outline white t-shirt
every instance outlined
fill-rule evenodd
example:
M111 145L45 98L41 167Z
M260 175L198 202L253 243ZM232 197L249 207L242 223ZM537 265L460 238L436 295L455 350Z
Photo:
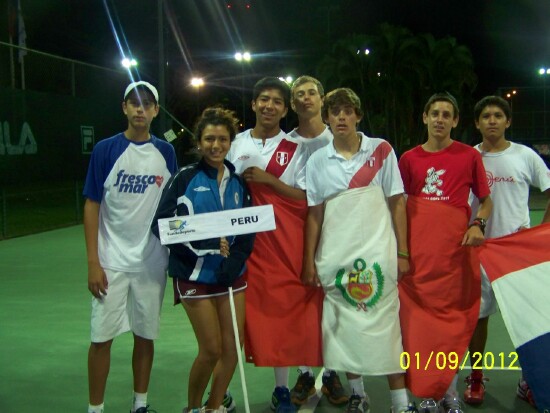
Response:
M177 170L176 157L173 146L153 136L149 141L136 143L127 139L122 132L111 138L100 141L94 148L90 161L84 192L84 197L100 203L98 237L98 250L101 267L117 271L140 272L155 268L166 268L168 259L168 251L152 233L150 227L164 187L172 174Z
M387 141L379 138L370 138L360 132L362 139L360 149L351 159L347 160L335 150L333 142L314 152L307 162L307 198L309 206L319 205L329 198L349 188L352 181L363 167L366 172L371 168L379 168L374 177L367 186L374 185L381 187L386 198L405 192L400 174L395 153ZM359 186L364 186L359 182Z
M487 222L485 233L486 238L494 238L514 233L521 227L530 227L528 202L529 196L529 186L538 187L543 192L550 188L550 172L541 158L535 151L524 145L511 142L510 147L500 152L491 153L481 151L480 145L474 146L482 155L483 163L485 167L493 205L492 212ZM475 217L479 206L478 200L476 198L472 204L472 217Z
M295 139L291 138L282 131L277 135L266 140L263 147L260 139L253 138L251 134L252 128L237 135L226 157L236 168L236 173L240 174L249 167L256 166L265 171L273 155L279 160L285 169L279 179L289 186L305 190L305 168L308 153L303 144ZM291 159L286 163L285 153L277 150L282 140L293 142L298 145Z
M319 135L314 138L306 138L299 135L296 128L287 134L289 136L303 143L306 148L307 148L309 156L319 149L325 146L333 140L333 136L329 128L325 126L325 130Z

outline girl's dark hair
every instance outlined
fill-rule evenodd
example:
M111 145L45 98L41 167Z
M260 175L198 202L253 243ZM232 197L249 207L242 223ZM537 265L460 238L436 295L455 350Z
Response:
M195 138L197 142L200 141L203 132L207 125L213 125L215 126L222 125L226 127L229 132L230 137L230 141L233 141L238 131L238 124L239 120L235 117L235 112L221 107L207 107L202 113L195 125Z

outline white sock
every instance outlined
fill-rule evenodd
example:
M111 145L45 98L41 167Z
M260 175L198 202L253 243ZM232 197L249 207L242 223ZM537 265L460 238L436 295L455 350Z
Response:
M276 367L274 368L275 380L275 386L278 387L284 387L288 388L289 376L289 367Z
M453 398L458 397L457 384L458 379L458 375L459 374L455 375L445 395L445 398Z
M101 405L93 405L89 404L88 411L88 413L103 413L104 411L104 403L99 404Z
M361 377L354 379L348 379L348 382L352 391L352 393L357 395L361 397L365 397L366 395L364 388L363 378L361 375Z
M134 412L138 409L142 407L146 407L147 405L147 393L140 393L134 392L133 403L133 408L132 412Z
M407 409L409 402L408 394L405 388L401 389L390 390L390 394L393 408L393 411L398 412Z
M311 376L313 377L314 376L313 371L311 368L312 367L304 366L300 366L299 369L301 374L307 373Z

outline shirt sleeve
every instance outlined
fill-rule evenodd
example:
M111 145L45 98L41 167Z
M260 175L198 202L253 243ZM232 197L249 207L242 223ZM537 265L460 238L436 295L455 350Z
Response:
M307 202L308 206L313 206L318 205L324 202L319 192L319 183L317 178L318 174L316 173L317 167L315 160L318 157L310 157L307 163L306 168L306 177L307 189L306 187Z
M98 203L101 203L103 196L103 189L105 180L107 175L105 172L105 158L102 149L103 145L97 144L93 151L90 160L83 192L83 196Z
M530 162L532 182L531 184L541 190L541 192L545 192L546 190L550 189L550 171L547 167L543 160L536 152L529 148L531 153Z
M407 153L406 153L401 156L401 157L398 163L398 165L405 193L410 194L411 189L410 178L410 174L408 158L409 157Z
M177 159L174 148L171 145L170 158L170 159L168 163L168 168L171 174L173 175L178 169Z
M404 192L404 188L395 153L393 147L385 160L382 175L382 188L386 197L387 198ZM390 146L388 142L386 144Z
M490 195L490 189L488 185L487 177L484 165L482 159L481 155L478 151L474 149L473 156L473 168L474 172L473 179L473 186L472 191L477 198L480 199L484 198Z
M299 152L296 156L298 156L296 168L296 174L295 187L304 190L306 190L307 175L307 171L306 167L308 159L308 151L306 145L300 143Z
M152 232L156 237L160 239L158 224L158 219L173 217L177 214L177 199L182 189L178 184L180 173L172 175L164 188L151 225ZM188 210L187 213L183 213L188 216Z

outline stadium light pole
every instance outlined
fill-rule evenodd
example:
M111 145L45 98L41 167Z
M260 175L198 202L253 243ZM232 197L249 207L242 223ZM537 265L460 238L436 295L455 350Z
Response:
M546 77L550 75L550 68L546 68L542 67L543 68L540 68L538 73L542 76L543 80L543 113L544 135L544 139L548 138L547 137L547 133L546 108Z
M166 132L166 115L165 111L166 103L166 66L164 34L164 0L157 0L157 28L158 50L158 81L159 101L158 103L160 108L159 121L159 125L160 133L163 134Z
M507 93L506 94L506 98L509 99L510 103L510 107L511 115L512 119L514 117L513 108L513 99L517 93L517 91L516 90L512 90ZM510 127L510 138L513 138L513 122Z
M236 52L234 56L235 60L240 63L241 69L241 90L242 112L242 119L243 129L247 128L246 127L246 118L245 99L244 76L244 64L251 62L252 58L251 53L247 51L242 52Z

